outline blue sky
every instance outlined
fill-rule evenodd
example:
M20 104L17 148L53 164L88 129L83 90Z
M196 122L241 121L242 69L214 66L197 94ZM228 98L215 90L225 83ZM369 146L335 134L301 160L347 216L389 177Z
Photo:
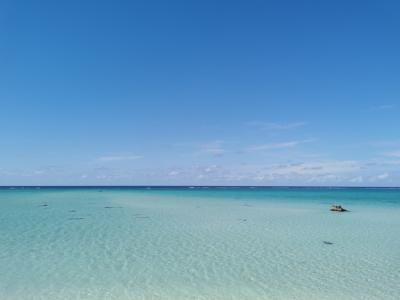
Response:
M400 186L400 3L396 1L81 1L0 1L0 185L157 185L161 184L214 185L325 185Z

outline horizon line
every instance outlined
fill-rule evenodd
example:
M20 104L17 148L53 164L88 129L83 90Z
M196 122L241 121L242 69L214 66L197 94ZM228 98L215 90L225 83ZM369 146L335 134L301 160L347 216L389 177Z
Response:
M389 189L400 189L400 186L336 186L332 186L326 185L326 186L289 185L0 185L0 189L3 188L68 188L242 188L240 187L247 188L366 188Z

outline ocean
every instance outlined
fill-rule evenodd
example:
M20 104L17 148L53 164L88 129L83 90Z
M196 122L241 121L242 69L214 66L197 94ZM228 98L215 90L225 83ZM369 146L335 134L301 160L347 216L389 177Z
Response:
M0 300L115 299L122 300L135 299L245 299L288 300L375 299L400 300L400 189L376 188L200 187L2 187L0 191ZM329 210L331 204L342 204L350 212L336 213Z

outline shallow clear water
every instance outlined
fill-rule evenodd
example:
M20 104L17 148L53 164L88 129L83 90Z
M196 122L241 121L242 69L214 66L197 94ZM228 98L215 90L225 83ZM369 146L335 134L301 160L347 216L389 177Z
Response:
M400 189L240 188L171 188L167 189L93 188L12 189L2 188L0 194L0 298L9 300L42 299L242 299L400 299ZM330 213L329 205L338 202L352 211L347 213Z

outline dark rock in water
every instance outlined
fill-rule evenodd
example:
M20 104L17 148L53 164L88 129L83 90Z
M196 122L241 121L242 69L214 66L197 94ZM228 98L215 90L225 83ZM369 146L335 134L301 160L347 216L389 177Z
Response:
M327 241L323 241L324 244L329 245L333 245L334 243Z
M330 209L331 211L338 212L347 212L348 210L343 208L341 205L332 205Z
M69 210L70 213L75 213L77 211L75 210Z
M74 218L69 218L69 220L82 220L85 218L81 217L78 217Z
M41 204L43 205L38 205L42 207L47 207L49 205L47 204Z

